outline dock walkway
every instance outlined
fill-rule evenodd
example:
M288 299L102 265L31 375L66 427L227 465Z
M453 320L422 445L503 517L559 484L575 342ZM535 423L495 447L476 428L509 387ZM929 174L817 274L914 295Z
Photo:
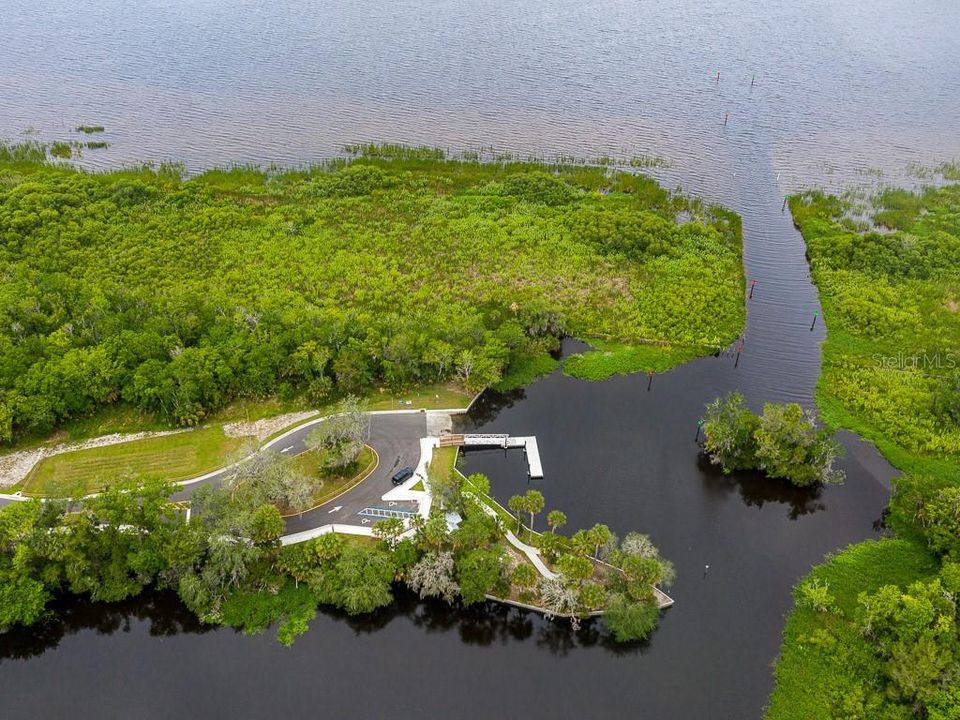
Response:
M507 434L468 434L446 433L439 436L439 447L500 447L505 449L514 448L523 448L528 464L528 473L531 478L539 479L544 477L539 452L536 436L511 436Z

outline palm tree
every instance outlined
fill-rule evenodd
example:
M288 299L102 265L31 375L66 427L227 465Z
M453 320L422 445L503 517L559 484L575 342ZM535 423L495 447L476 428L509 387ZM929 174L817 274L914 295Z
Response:
M566 524L567 520L566 514L558 510L551 510L547 516L547 523L551 530L551 531L556 532L558 528Z
M587 532L594 546L594 557L599 557L599 553L600 547L609 543L616 538L607 525L597 523Z
M514 495L508 499L508 508L515 513L517 521L517 531L519 534L521 527L521 513L527 510L526 500L525 500L524 496Z
M534 523L534 515L538 514L543 511L545 504L544 496L538 490L528 490L524 497L525 510L530 513L530 530L533 531Z
M594 546L593 539L588 531L581 529L576 532L570 539L571 546L576 555L585 556L589 555Z
M513 571L511 575L511 581L513 585L519 589L521 597L530 597L532 589L537 583L540 578L539 573L535 570L533 566L526 563L524 563L517 566Z

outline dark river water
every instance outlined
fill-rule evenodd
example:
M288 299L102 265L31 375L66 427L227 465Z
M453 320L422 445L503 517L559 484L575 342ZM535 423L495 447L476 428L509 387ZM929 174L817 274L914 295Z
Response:
M920 166L960 156L960 5L954 0L808 0L516 1L397 0L392 3L240 0L2 0L4 40L0 45L0 138L76 139L73 126L104 124L110 149L85 152L81 164L94 168L174 159L192 169L234 163L297 165L331 156L352 141L402 142L556 157L658 156L670 164L651 172L664 181L728 205L743 215L747 276L757 280L742 357L705 358L653 379L632 376L589 384L554 374L511 396L484 396L466 425L538 437L546 478L536 484L576 527L604 521L621 534L633 529L649 533L678 570L674 605L644 645L618 648L589 622L580 632L502 607L452 610L402 594L394 607L360 621L324 611L290 650L268 635L250 638L225 629L203 629L170 595L152 595L112 607L68 601L50 625L0 637L0 718L160 718L297 716L478 718L507 713L522 717L757 718L762 714L792 584L825 553L876 534L893 472L872 448L845 434L847 483L818 492L794 490L754 476L724 477L701 461L693 438L704 403L729 389L740 388L757 409L765 400L812 402L824 326L809 327L818 306L803 255L802 241L781 209L783 194L800 187L913 182ZM485 452L469 454L465 470L487 472L502 499L526 486L523 455Z

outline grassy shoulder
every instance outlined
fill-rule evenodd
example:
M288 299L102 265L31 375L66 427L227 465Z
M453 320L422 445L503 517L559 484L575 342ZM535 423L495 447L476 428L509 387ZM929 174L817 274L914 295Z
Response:
M64 453L46 458L37 464L23 482L21 490L26 495L54 497L69 497L95 492L116 483L133 477L143 481L153 479L172 481L185 480L222 467L243 446L243 439L225 436L222 426L213 426L191 431L148 438L136 441Z
M1 454L78 442L113 434L129 434L170 430L170 425L161 416L126 405L109 405L88 415L71 420L53 432L21 437L16 444L2 449ZM398 390L378 388L367 393L363 399L368 410L412 410L459 409L468 407L476 395L459 385L459 383L434 383ZM286 400L275 397L237 399L208 416L203 426L222 425L241 422L253 422L290 413L313 411L319 416L334 411L338 404L336 398L319 404L311 403L303 394Z
M866 678L875 677L881 672L880 661L862 642L854 620L860 592L874 592L886 584L905 588L917 580L936 575L938 561L917 544L899 538L879 541L870 541L851 546L815 568L799 583L795 592L796 607L787 621L782 649L775 669L776 687L770 698L766 716L769 720L808 720L812 718L844 717L841 709L846 695ZM801 587L815 580L828 588L835 601L836 612L822 612L804 602Z
M366 479L377 467L379 459L375 450L365 445L354 463L336 472L326 471L322 453L311 449L290 460L294 469L305 474L316 482L317 488L308 507L304 512L317 507L330 501ZM288 509L280 508L285 517L299 514Z

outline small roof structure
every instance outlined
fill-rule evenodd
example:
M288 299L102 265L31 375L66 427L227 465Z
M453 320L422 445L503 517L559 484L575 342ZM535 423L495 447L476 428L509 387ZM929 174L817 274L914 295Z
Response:
M456 512L451 511L444 514L448 530L452 532L457 529L462 521L462 518L460 514Z

